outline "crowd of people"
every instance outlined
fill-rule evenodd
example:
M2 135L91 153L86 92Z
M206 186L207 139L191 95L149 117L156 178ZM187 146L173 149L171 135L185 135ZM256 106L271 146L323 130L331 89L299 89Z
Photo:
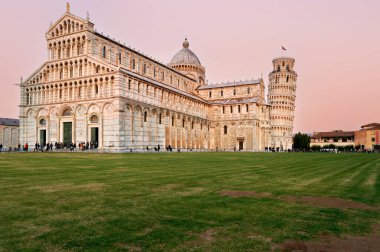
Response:
M51 143L53 142L42 144L38 143L35 143L33 151L36 152L52 152L54 148L54 150L59 151L69 150L72 152L79 150L82 151L90 150L94 150L98 148L98 142L81 142L77 145L76 143L70 143L70 144L59 142ZM26 142L22 147L19 143L17 147L8 147L4 148L3 144L0 142L0 152L28 152L30 147ZM313 150L300 149L296 149L280 150L280 148L266 147L264 152L313 152ZM374 150L360 150L345 151L348 152L375 153L379 153L380 151L378 149ZM158 145L152 148L146 145L145 151L153 151L159 152L162 146ZM317 152L331 152L340 153L341 151L337 149L321 149ZM200 151L208 151L225 152L230 150L224 149L220 150L217 148L214 150L208 150L204 149ZM166 152L173 152L173 148L170 144L165 146ZM185 149L177 148L177 152L186 151L194 151L190 148ZM238 151L235 146L233 149L234 152ZM130 149L130 152L133 152L133 149Z
M39 144L41 143L36 142L33 151L36 152L53 152L53 146L55 150L65 150L76 151L77 149L83 151L91 149L97 149L98 147L98 143L88 142L82 142L78 144L78 149L76 143L72 143L68 144L64 143L56 142L55 141L54 146L52 142L45 143ZM0 143L0 152L6 151L9 152L28 152L30 148L30 146L26 142L22 147L19 143L17 147L8 147L5 151L2 143Z

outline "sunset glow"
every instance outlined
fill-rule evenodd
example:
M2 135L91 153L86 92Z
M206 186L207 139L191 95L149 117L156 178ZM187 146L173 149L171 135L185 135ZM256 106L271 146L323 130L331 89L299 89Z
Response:
M272 68L272 59L279 56L290 56L295 58L295 70L298 74L294 132L326 131L339 129L346 130L358 130L361 125L373 122L380 122L380 107L378 103L380 95L380 77L378 73L380 52L380 30L379 1L246 1L242 0L232 1L118 1L83 0L71 2L71 12L85 18L87 10L96 30L106 32L111 38L131 46L167 64L180 48L185 37L189 40L192 49L206 69L206 78L209 83L257 78L263 76L266 87L268 83L268 75ZM3 34L0 43L1 90L0 95L0 117L18 118L19 90L16 84L20 82L21 75L25 80L47 59L47 49L45 34L51 22L56 20L64 14L66 1L23 1L0 1L1 16L0 28ZM281 50L282 46L288 50Z

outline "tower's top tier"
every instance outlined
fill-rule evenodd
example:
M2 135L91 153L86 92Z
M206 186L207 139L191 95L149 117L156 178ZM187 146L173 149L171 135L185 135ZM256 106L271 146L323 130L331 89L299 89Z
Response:
M277 57L279 58L274 58L272 62L273 64L273 72L286 71L290 72L293 71L295 60L294 58L286 57Z

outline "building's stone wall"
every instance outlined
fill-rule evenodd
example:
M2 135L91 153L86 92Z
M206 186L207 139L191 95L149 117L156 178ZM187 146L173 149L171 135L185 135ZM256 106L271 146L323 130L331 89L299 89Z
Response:
M376 146L380 146L380 123L378 127L368 128L362 128L362 129L355 132L355 146L357 146L362 150L374 150Z
M296 93L296 88L297 74L293 71L295 60L287 57L281 57L273 60L273 70L269 76L268 101L271 105L270 118L272 141L272 146L281 150L292 149L292 139L294 116Z
M99 148L117 151L133 149L138 150L149 148L169 146L182 149L206 149L256 151L262 151L267 148L281 145L285 149L291 146L291 137L294 103L292 109L281 112L266 102L264 97L265 87L263 80L215 85L204 85L205 75L204 67L192 64L164 65L95 31L94 26L88 19L82 19L67 12L62 18L52 25L46 35L48 55L47 61L21 85L20 120L20 142L31 146L40 141L75 143L96 141ZM271 115L271 110L282 115L282 120L288 120L286 125ZM272 89L279 85L272 83ZM278 140L278 134L285 140ZM270 101L275 101L270 95ZM281 135L284 130L286 136Z
M12 126L4 125L0 125L0 142L3 146L3 148L7 148L11 147L14 148L18 146L19 142L19 126Z

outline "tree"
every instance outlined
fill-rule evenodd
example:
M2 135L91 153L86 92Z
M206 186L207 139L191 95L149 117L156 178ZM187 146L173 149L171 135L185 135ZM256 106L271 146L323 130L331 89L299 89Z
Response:
M311 140L309 135L305 134L303 134L299 132L294 136L293 143L294 143L293 145L294 149L305 150L309 150L310 148L310 144Z

